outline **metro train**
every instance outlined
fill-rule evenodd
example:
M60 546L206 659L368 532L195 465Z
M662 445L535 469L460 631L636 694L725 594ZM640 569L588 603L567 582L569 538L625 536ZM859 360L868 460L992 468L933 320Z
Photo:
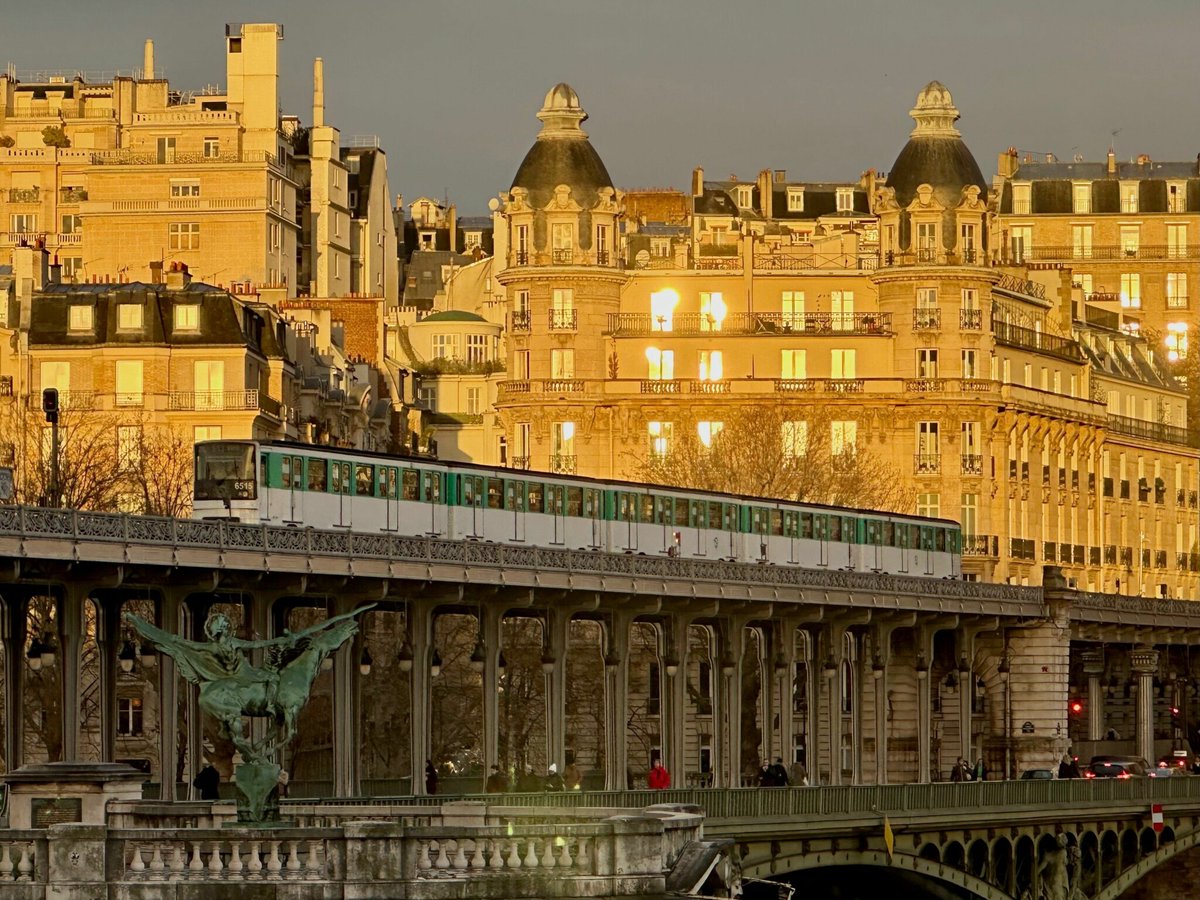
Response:
M297 443L220 440L195 445L194 518L398 534L601 551L950 578L961 574L961 530L957 523L947 520L548 473L410 458Z

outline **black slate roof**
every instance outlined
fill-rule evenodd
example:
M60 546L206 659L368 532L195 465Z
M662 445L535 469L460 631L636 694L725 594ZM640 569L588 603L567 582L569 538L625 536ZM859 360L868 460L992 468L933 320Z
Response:
M542 208L548 203L558 185L565 184L571 188L574 200L587 210L597 203L597 190L614 187L612 181L601 159L587 139L549 139L535 141L522 162L512 182L512 188L521 187L528 191L531 204L537 208Z
M934 196L942 205L952 209L959 205L963 187L974 184L980 188L981 196L986 198L988 186L975 159L961 138L944 136L911 137L896 159L890 171L886 184L895 190L895 201L903 208L912 202L919 184L930 184L934 189Z

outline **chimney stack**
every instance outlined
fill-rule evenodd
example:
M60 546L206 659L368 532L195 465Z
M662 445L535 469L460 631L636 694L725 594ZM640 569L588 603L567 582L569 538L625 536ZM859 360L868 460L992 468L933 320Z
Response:
M152 284L163 284L163 260L159 259L154 259L149 262L150 279Z
M693 170L692 183L692 193L693 197L699 197L703 195L704 191L704 173L702 167L697 167Z
M177 261L173 261L166 276L166 286L168 290L182 290L188 287L191 282L191 278L188 266L184 263Z
M62 266L58 259L57 253L54 255L53 261L49 266L49 283L61 283L62 279Z
M1003 178L1010 178L1015 174L1018 168L1018 150L1014 147L1009 147L1007 150L999 154L998 158L997 169L999 175Z
M324 127L324 113L325 99L324 92L323 59L319 57L314 60L313 75L313 128Z
M147 39L144 45L143 80L150 81L155 79L154 68L154 49L153 40Z
M1107 174L1111 175L1115 175L1117 171L1115 152L1114 148L1110 146L1107 156Z

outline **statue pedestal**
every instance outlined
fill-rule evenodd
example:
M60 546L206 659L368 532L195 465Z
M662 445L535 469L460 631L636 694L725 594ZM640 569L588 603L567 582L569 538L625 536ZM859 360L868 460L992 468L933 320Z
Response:
M245 802L238 803L238 822L242 824L278 821L279 815L277 799L268 809L268 802L277 786L281 769L279 765L266 761L244 763L236 767L234 774L234 781Z
M53 824L72 823L91 825L105 825L108 801L136 801L141 799L143 782L148 779L145 774L124 764L90 762L54 762L26 765L3 776L9 787L9 827L16 829L45 828Z

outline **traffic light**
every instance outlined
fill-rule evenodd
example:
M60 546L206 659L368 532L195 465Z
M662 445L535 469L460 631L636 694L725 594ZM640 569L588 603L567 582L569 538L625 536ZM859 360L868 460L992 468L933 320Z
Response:
M1172 706L1170 709L1171 717L1173 723L1178 723L1180 719L1181 712L1180 708L1176 706Z
M1077 699L1072 699L1069 703L1069 707L1068 707L1071 717L1076 718L1081 716L1084 710L1084 706L1081 700Z
M55 388L45 388L42 393L42 409L45 414L47 422L52 424L58 422L59 404L59 391Z

